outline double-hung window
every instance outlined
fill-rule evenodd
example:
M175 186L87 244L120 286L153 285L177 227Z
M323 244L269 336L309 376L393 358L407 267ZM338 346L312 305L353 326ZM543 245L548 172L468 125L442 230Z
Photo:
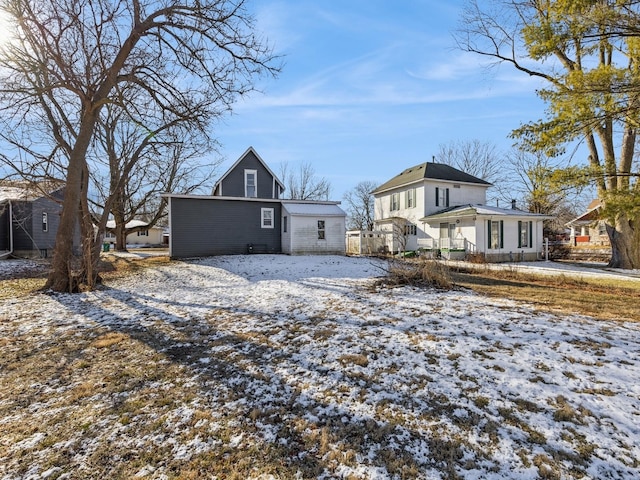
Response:
M274 208L261 208L261 228L274 228Z
M325 240L325 221L323 220L319 220L317 221L318 235L318 239L321 240Z
M406 204L407 208L415 208L416 206L416 188L412 188L406 191Z
M530 248L533 246L532 237L532 221L518 221L518 248Z
M400 194L398 193L392 193L390 199L390 210L392 211L396 211L400 209Z
M48 230L48 214L45 212L43 212L42 215L42 230L43 232L47 232Z
M435 207L449 207L449 188L445 188L435 187Z
M488 220L487 223L488 237L488 241L489 249L499 249L504 248L504 230L503 221L496 221Z
M257 170L248 170L244 170L245 190L245 197L257 197Z

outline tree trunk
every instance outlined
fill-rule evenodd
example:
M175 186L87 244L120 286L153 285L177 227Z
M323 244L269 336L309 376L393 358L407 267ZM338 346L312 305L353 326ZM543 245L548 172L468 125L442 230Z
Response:
M115 233L116 239L116 245L115 247L116 251L127 252L127 246L126 241L127 233L124 221L118 222L116 219L116 229Z
M612 256L608 266L613 268L630 269L640 269L640 219L633 220L629 220L626 215L619 215L616 219L616 223L615 228L607 224L607 232L610 240L612 251Z
M82 198L86 199L87 193L83 188L83 176L88 170L85 157L91 140L96 120L95 114L87 114L80 129L76 143L70 155L68 167L61 215L57 233L53 259L50 273L45 288L50 288L59 292L77 292L84 273L78 264L80 259L75 256L73 249L74 233L78 224L82 225Z

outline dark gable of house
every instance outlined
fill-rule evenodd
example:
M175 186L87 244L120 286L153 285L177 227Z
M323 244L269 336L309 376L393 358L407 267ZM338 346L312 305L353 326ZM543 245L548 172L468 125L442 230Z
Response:
M171 225L171 257L176 258L183 258L216 255L239 254L250 253L250 244L255 253L281 253L280 225L281 205L280 201L269 201L223 198L170 197ZM263 228L263 209L273 209L272 228Z
M249 149L233 168L224 176L220 183L222 196L229 197L245 197L245 170L255 171L257 175L257 198L263 198L267 199L278 198L278 194L277 189L274 196L274 176L266 167L264 163L260 160L252 149Z

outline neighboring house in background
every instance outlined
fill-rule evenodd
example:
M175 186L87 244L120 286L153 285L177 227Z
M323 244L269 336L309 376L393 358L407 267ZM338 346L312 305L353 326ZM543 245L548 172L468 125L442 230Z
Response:
M60 217L64 188L59 182L45 182L37 184L15 181L1 181L0 186L0 259L11 255L29 257L39 257L46 258L53 254ZM77 229L74 239L74 248L78 249L81 241Z
M486 191L492 184L447 165L431 162L426 162L405 170L373 191L375 202L375 228L386 233L386 249L394 252L420 250L437 253L447 258L464 258L470 254L481 254L487 261L536 260L543 249L543 221L551 217L525 212L517 209L514 202L511 209L486 206Z
M130 229L138 227L147 227L147 228L128 234L126 238L126 245L161 245L163 242L163 235L165 230L163 227L157 226L148 227L148 223L141 220L133 220L125 224L125 228ZM114 220L109 220L106 225L107 229L105 233L104 242L114 244L116 243L116 238L114 232L116 225Z
M169 207L169 239L170 257L175 258L215 255L252 253L325 254L345 254L345 214L335 202L298 201L281 199L284 186L251 146L216 183L211 196L165 194Z
M573 245L584 245L609 246L610 242L604 220L599 219L600 211L602 206L600 200L596 199L591 202L584 213L566 224L570 229L570 243Z

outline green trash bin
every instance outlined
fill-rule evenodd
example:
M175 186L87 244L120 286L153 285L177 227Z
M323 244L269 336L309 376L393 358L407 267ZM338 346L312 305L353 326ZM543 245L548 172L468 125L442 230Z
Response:
M110 250L110 243L105 242L104 244L103 242L103 252L109 252Z

